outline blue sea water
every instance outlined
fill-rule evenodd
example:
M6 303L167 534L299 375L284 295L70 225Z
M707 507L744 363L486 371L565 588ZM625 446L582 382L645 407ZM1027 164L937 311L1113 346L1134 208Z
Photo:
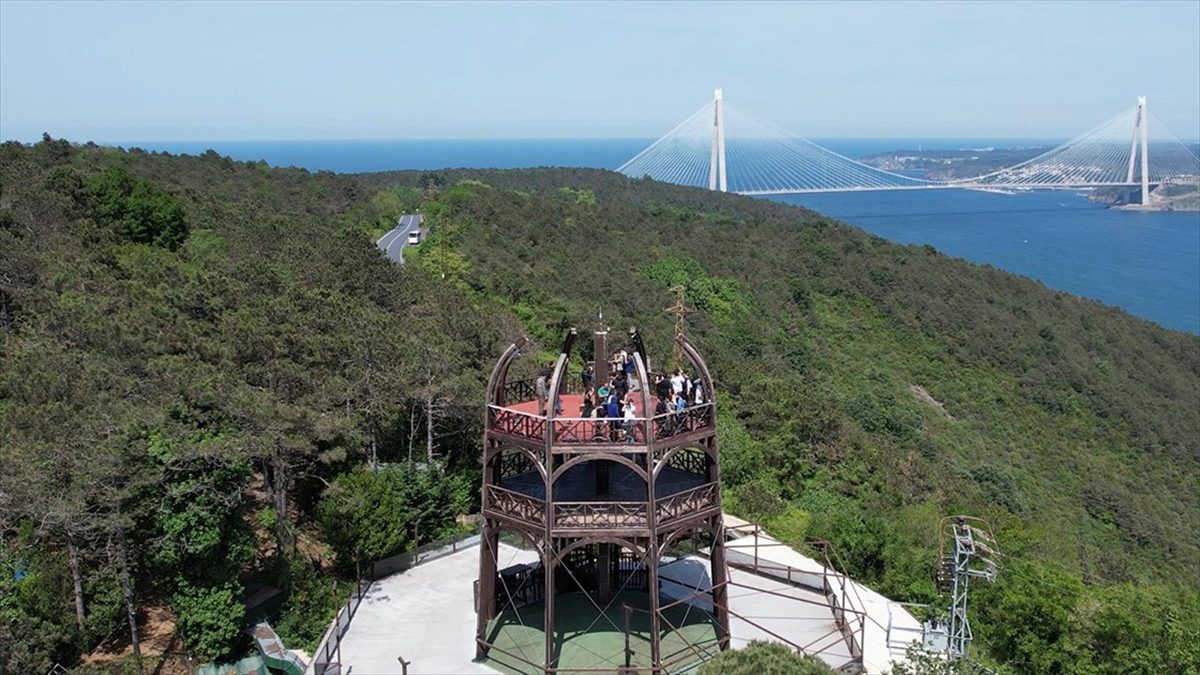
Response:
M901 243L929 244L944 253L1037 279L1050 287L1103 302L1172 328L1200 334L1200 212L1147 212L1110 209L1089 200L1084 192L1038 191L1011 195L961 190L934 190L930 191L819 194L782 196L773 199L806 207L860 227L879 236Z
M1040 280L1049 287L1101 301L1174 329L1200 333L1200 213L1120 211L1103 207L1079 192L1045 191L1009 195L957 190L823 194L773 197L786 203L803 205L893 241L932 245L942 252ZM614 169L645 147L651 139L471 139L463 140L147 142L119 144L175 153L198 154L210 148L235 159L339 172L466 167L509 168L540 166L578 166ZM1056 139L946 139L926 138L848 139L815 139L836 152L854 157L900 149L1008 148L1053 145Z

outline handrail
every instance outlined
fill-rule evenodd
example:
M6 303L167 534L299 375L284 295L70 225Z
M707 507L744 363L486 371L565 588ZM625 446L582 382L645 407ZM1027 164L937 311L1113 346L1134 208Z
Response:
M655 421L668 421L673 418L704 409L715 407L713 402L694 405L690 405L682 411L672 411L648 417L639 415L631 418L637 422ZM625 416L617 417L604 417L600 418L571 416L555 416L554 422L581 422L614 421L626 420ZM486 406L490 409L541 420L547 419L547 415L528 412L502 405L489 404Z
M497 484L488 484L487 488L488 494L488 508L518 519L531 524L543 524L545 520L546 502L517 491L505 488ZM506 508L511 504L514 508Z
M479 534L470 534L432 542L419 547L410 552L405 552L372 562L363 575L358 578L347 602L340 606L330 627L318 647L311 662L312 671L317 675L338 675L342 672L341 655L341 640L348 631L354 616L366 594L377 579L377 567L381 567L392 574L453 553L479 543Z

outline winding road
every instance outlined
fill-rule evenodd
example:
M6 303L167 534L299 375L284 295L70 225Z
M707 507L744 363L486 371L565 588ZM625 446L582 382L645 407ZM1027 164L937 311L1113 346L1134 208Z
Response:
M409 233L415 229L419 229L424 217L419 214L413 215L405 214L399 218L397 226L383 235L376 243L377 247L384 251L385 255L391 260L398 263L403 263L402 251L407 242Z

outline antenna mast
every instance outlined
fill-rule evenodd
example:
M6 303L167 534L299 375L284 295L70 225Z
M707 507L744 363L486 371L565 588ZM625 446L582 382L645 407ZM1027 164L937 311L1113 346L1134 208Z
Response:
M940 565L937 579L940 590L950 593L950 604L946 653L950 659L962 659L967 657L969 645L973 638L967 614L970 580L975 576L989 582L995 581L999 567L995 559L1000 555L994 539L986 522L978 518L960 515L942 519L940 551Z
M677 295L675 304L662 310L666 313L675 317L673 364L675 368L681 367L684 359L682 349L682 339L686 329L686 317L695 311L686 305L685 301L686 287L680 284L669 289Z

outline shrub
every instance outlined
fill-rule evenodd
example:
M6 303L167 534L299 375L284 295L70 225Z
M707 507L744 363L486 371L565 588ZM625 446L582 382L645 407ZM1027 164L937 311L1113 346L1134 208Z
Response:
M698 671L698 675L832 675L836 672L817 658L810 655L801 655L781 643L754 641L744 648L727 650L702 665Z
M454 528L455 481L443 474L438 465L407 463L373 470L362 466L337 478L328 489L318 505L318 517L326 540L334 549L339 567L350 572L357 565L371 562L412 548L445 535Z
M111 167L88 182L85 197L88 212L97 222L114 228L120 236L132 242L151 244L174 250L187 238L188 229L182 205L171 196L148 182L135 179L120 167Z

